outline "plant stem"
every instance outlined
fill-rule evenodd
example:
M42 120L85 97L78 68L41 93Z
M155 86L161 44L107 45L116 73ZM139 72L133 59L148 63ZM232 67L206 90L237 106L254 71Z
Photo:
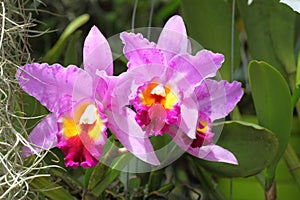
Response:
M265 189L265 200L277 200L276 186L276 182L274 178L274 182L273 180L271 187L269 189Z
M284 154L284 158L286 163L287 164L291 174L293 175L293 177L297 183L299 188L300 188L300 161L291 144L288 144L287 148Z

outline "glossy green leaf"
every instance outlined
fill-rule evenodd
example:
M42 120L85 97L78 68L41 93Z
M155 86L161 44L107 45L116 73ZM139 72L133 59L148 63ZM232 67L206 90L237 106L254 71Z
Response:
M238 0L239 7L241 16L243 20L250 52L253 59L260 60L270 63L273 66L286 78L290 75L295 72L294 42L295 26L295 13L285 5L279 3L278 0L255 0L249 7L246 0Z
M218 125L214 128L219 129L223 126L222 133L217 143L219 145L231 151L236 157L240 165L233 165L225 163L213 162L197 159L197 161L204 167L210 171L221 176L230 177L245 177L253 175L258 173L268 166L273 159L277 152L278 148L278 143L277 139L273 133L266 129L257 125L244 122L232 121L223 123Z
M286 148L290 137L293 113L292 100L287 83L280 73L280 72L268 64L263 62L252 61L249 65L249 80L256 112L258 118L259 124L269 129L275 134L278 139L279 143L278 151L272 163L268 168L266 174L266 188L269 189L273 182L275 175L276 167Z
M231 55L231 5L227 1L221 0L182 0L182 5L184 20L185 20L189 36L194 39L201 44L205 48L217 52L224 54L226 59L220 71L223 79L231 81L231 63L230 61ZM236 35L237 31L235 30L234 44L235 42L234 51L234 61L235 65L238 65L240 61L240 45L237 34Z
M71 64L75 65L79 65L78 60L78 56L77 47L76 49L78 42L79 38L81 35L82 31L76 31L75 34L70 37L67 48L65 54L64 62L64 66L67 66Z
M86 23L89 19L90 18L88 14L84 14L74 19L66 28L62 34L59 39L53 47L49 51L45 56L43 59L43 61L48 63L51 64L52 64L58 60L61 55L61 54L65 48L66 43L71 34L75 32L78 28Z
M279 143L279 147L275 162L279 161L287 146L290 136L292 120L292 103L288 85L284 79L281 75L276 69L264 62L252 61L249 65L249 80L256 112L258 119L260 125L267 128L273 132L278 139Z
M50 181L49 178L43 177L33 179L30 183L30 185L37 189L42 193L49 198L53 200L74 200L74 199L70 193L71 192L69 192L60 186Z

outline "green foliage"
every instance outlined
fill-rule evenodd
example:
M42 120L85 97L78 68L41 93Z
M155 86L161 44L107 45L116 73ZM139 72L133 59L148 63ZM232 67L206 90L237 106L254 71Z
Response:
M199 1L191 0L183 0L182 3L183 14L187 25L189 36L194 39L201 44L204 48L212 50L224 54L225 58L226 58L220 70L223 79L230 81L232 77L231 76L231 20L230 4L226 1L220 0L197 0ZM237 66L240 62L240 44L238 38L237 30L235 28L234 43L234 62Z
M263 198L264 189L269 189L275 177L278 184L278 196L282 198L297 199L293 193L299 194L300 176L298 169L299 163L299 129L300 63L300 55L296 66L297 44L300 40L299 29L299 16L288 7L277 0L254 0L250 6L246 0L238 0L234 20L234 41L231 41L232 28L232 1L218 0L166 0L154 2L153 26L161 27L169 17L182 12L189 36L198 42L205 48L225 55L225 61L221 69L222 78L230 81L237 77L243 81L247 97L243 99L230 118L238 121L227 121L215 124L214 130L223 130L217 144L231 151L237 157L239 165L205 161L185 154L168 167L147 173L135 174L116 170L125 168L132 156L130 153L118 154L107 145L101 161L107 161L109 156L115 156L108 166L102 162L92 169L67 169L61 170L47 169L42 171L52 175L51 179L44 177L33 178L29 187L40 192L38 199L84 199L88 200L99 199L150 199L229 199L229 181L233 182L233 199L246 199ZM71 1L63 0L61 1L45 1L47 12L31 13L43 22L38 26L39 32L49 29L57 29L57 35L48 33L39 39L31 36L29 40L32 45L32 51L41 53L33 56L39 61L41 55L45 55L42 60L49 63L61 62L66 66L70 64L81 65L83 39L92 25L96 24L107 37L129 29L134 2L129 0L113 1L88 1L83 3L79 0ZM29 120L24 120L21 127L14 127L19 131L24 127L28 133L48 111L35 100L24 93L19 102L15 103L18 117L23 115L19 113L24 111L24 117L36 117ZM147 26L151 6L149 1L139 1L135 23L136 27ZM151 141L155 149L161 149L173 139L166 134L161 137L152 137ZM54 157L39 158L46 165L54 165L53 159L60 159L60 163L54 163L63 166L63 157L60 151L53 149ZM174 150L165 148L160 156L171 155ZM108 140L114 144L119 145L112 135ZM230 63L232 49L234 49L234 63ZM31 157L23 164L30 166L29 161L36 158ZM50 12L59 12L59 17L55 16ZM115 66L121 68L121 64L116 61ZM293 113L294 106L299 113ZM0 142L6 137L0 135ZM36 2L39 8L44 5ZM0 100L5 99L0 93ZM250 90L246 87L250 82ZM75 187L77 192L71 193ZM121 61L127 61L122 56ZM232 69L235 73L232 78ZM294 137L290 136L292 130ZM234 69L230 68L234 64Z
M247 177L256 174L260 172L271 163L277 152L278 142L274 134L268 130L264 128L257 125L244 122L234 121L230 121L223 123L216 126L216 130L222 129L222 133L217 143L219 145L231 151L236 157L239 163L238 165L233 165L225 163L213 162L202 160L197 161L204 167L210 170L214 174L226 177Z
M62 199L67 200L74 200L74 199L70 193L66 190L58 185L50 181L49 180L48 178L44 177L40 177L33 179L30 184L37 189L41 189L39 190L46 196L53 200L58 200Z
M51 64L57 62L57 61L61 55L61 54L65 48L67 41L73 32L75 32L79 27L83 25L89 20L89 15L87 14L85 14L80 16L75 19L69 24L61 35L59 39L50 51L48 51L48 52L43 59L43 61L48 63Z
M249 65L249 78L255 107L259 123L261 125L267 128L272 131L277 137L279 142L279 146L277 154L272 164L267 171L269 177L269 181L273 182L276 167L286 148L290 137L292 117L293 117L291 96L289 90L287 83L279 72L271 66L266 63L262 62L252 61ZM270 183L268 183L267 187L270 187Z
M266 0L256 0L249 6L247 5L247 1L239 0L238 3L241 17L243 20L247 36L247 39L252 58L257 60L264 61L275 67L285 78L295 72L294 42L295 26L295 13L291 12L290 8L280 3L276 0L264 1Z

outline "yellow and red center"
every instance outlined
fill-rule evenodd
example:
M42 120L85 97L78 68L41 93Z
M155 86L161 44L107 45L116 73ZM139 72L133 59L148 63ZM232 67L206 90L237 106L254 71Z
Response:
M159 104L163 106L166 109L172 109L174 105L178 103L178 99L176 95L173 92L170 87L164 86L161 84L155 82L151 82L145 89L143 89L139 95L140 102L144 105L148 107L149 107L155 104Z
M68 139L72 137L77 136L83 133L88 133L88 135L91 139L95 141L99 141L103 136L102 132L106 129L105 125L100 117L97 107L93 104L92 105L88 102L81 104L75 108L73 112L73 116L64 116L60 118L59 122L62 123L62 129L61 129L63 137L66 139Z
M106 118L101 116L97 107L94 103L88 102L83 102L78 105L71 111L67 113L60 117L58 121L61 135L58 142L59 142L57 146L63 151L66 156L65 159L66 166L69 166L75 168L79 165L86 167L91 167L95 165L100 157L102 152L103 146L106 140L106 126L105 124L107 120Z

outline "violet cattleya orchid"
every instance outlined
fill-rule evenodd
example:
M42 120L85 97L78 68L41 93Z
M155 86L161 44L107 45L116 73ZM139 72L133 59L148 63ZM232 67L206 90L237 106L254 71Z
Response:
M235 81L232 84L225 81L218 82L207 78L216 76L216 72L221 66L224 60L224 55L205 50L198 51L195 56L191 55L191 46L190 41L187 37L186 30L183 20L180 16L174 16L168 20L159 37L157 44L150 42L140 34L123 32L120 36L124 44L123 52L128 60L128 71L120 75L119 81L117 83L114 92L116 94L123 93L118 99L112 100L121 122L122 116L131 122L131 126L139 126L139 129L135 128L137 132L145 133L149 136L156 136L168 133L179 146L191 154L200 158L212 161L224 162L234 164L238 163L234 155L229 151L213 143L212 122L216 119L222 118L229 114L241 98L243 93L240 83ZM134 108L130 111L127 105L131 105Z
M112 116L110 109L111 94L117 78L113 76L113 61L110 46L98 28L93 26L84 42L83 57L84 70L72 65L65 68L58 64L54 64L50 66L46 63L40 64L36 63L23 65L17 72L16 77L22 89L40 101L51 113L36 126L30 134L28 139L35 147L24 147L23 155L26 156L37 153L44 149L49 149L55 146L62 150L65 155L65 166L75 168L79 166L86 168L94 167L98 162L104 150L104 144L107 139L106 129L110 128L115 135L124 146L137 157L144 161L157 166L159 162L153 151L152 146L148 138L143 137L129 137L121 130L117 128L110 116Z

